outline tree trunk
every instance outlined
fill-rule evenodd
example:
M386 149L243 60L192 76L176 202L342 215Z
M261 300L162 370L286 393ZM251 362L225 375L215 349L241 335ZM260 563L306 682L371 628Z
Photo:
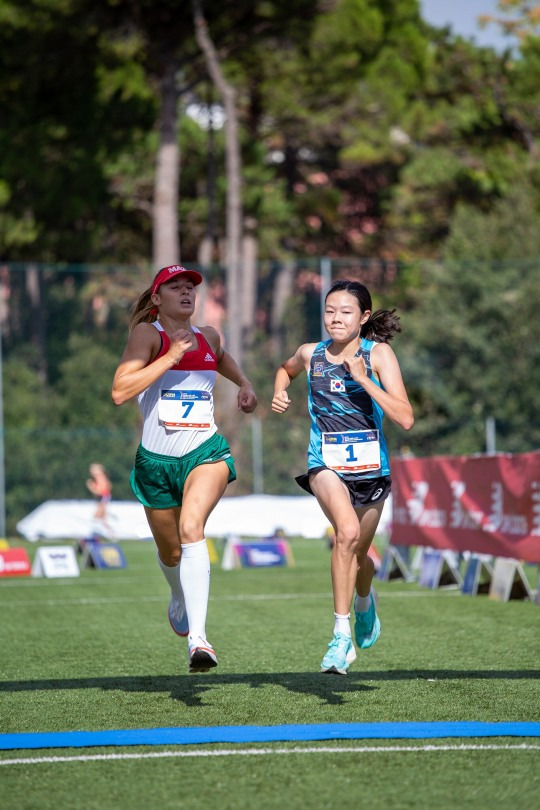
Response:
M273 303L270 324L271 338L270 342L272 354L277 357L282 357L285 349L284 342L284 325L283 321L286 307L293 291L295 267L295 263L293 259L288 259L281 264L276 277L274 285Z
M242 318L243 340L244 347L251 347L255 338L256 324L258 261L258 242L253 229L245 233L242 243L242 266L243 270L242 279ZM256 225L255 221L247 224Z
M30 324L31 332L31 340L37 351L38 369L38 373L42 382L47 382L48 370L44 316L43 291L42 275L34 264L28 264L25 273L25 285L29 303Z
M166 65L162 81L162 102L160 118L160 140L158 150L154 189L153 222L153 262L155 272L162 267L180 262L180 249L178 219L179 173L180 169L180 152L177 134L178 120L178 92L176 82L176 65L174 59L169 59Z
M193 16L197 42L205 57L208 72L220 94L225 110L227 202L226 217L226 262L228 342L227 349L240 365L242 361L241 276L242 209L241 190L241 159L236 106L236 92L224 77L216 50L208 32L206 21L203 15L199 0L192 0Z

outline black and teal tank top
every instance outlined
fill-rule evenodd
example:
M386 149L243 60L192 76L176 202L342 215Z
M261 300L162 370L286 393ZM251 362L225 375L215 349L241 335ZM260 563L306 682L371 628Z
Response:
M328 467L344 478L371 478L389 475L390 471L387 445L382 429L383 411L359 383L355 381L342 364L331 363L326 357L326 350L332 341L328 340L320 343L316 346L311 359L308 377L308 407L311 418L311 428L308 452L308 470L318 467ZM376 342L362 339L358 353L365 361L368 375L373 382L381 387L371 368L371 351Z

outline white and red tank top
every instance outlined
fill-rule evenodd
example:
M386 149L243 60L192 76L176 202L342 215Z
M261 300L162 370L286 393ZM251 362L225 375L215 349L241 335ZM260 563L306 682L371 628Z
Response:
M217 357L198 328L192 327L197 343L197 348L184 354L180 362L167 371L137 397L143 420L141 443L146 450L163 455L181 457L194 450L217 431L214 419L213 390L217 374ZM155 321L152 325L159 331L162 345L153 362L166 353L170 346L170 339L159 322Z

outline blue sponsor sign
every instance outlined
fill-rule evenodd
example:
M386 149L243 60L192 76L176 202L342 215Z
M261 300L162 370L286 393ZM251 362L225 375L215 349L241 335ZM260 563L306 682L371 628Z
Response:
M292 556L289 544L286 540L269 540L265 541L259 541L234 543L234 553L241 567L286 567L292 563Z
M438 587L443 564L443 556L441 552L425 549L422 560L422 567L419 582L420 585L433 589Z
M419 580L419 585L433 589L443 586L452 585L462 585L462 580L459 571L454 564L451 556L451 552L429 549L425 549L422 558L422 567Z
M106 543L89 540L85 542L83 562L85 566L94 567L100 569L122 569L127 567L126 559L120 546L114 543Z
M409 547L390 545L386 550L379 570L376 575L379 580L386 581L396 579L402 579L408 582L414 579L410 572L408 567L409 561Z
M492 574L492 570L491 566L488 562L477 556L471 555L466 568L462 589L462 594L473 596L479 594L488 594L490 587Z

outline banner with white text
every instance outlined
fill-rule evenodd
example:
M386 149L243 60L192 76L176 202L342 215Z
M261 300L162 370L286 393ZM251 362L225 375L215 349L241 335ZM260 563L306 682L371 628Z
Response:
M393 518L391 543L395 545L414 545L459 551L468 551L540 563L540 451L521 454L499 454L491 456L438 456L429 458L393 459L391 467L392 477Z

